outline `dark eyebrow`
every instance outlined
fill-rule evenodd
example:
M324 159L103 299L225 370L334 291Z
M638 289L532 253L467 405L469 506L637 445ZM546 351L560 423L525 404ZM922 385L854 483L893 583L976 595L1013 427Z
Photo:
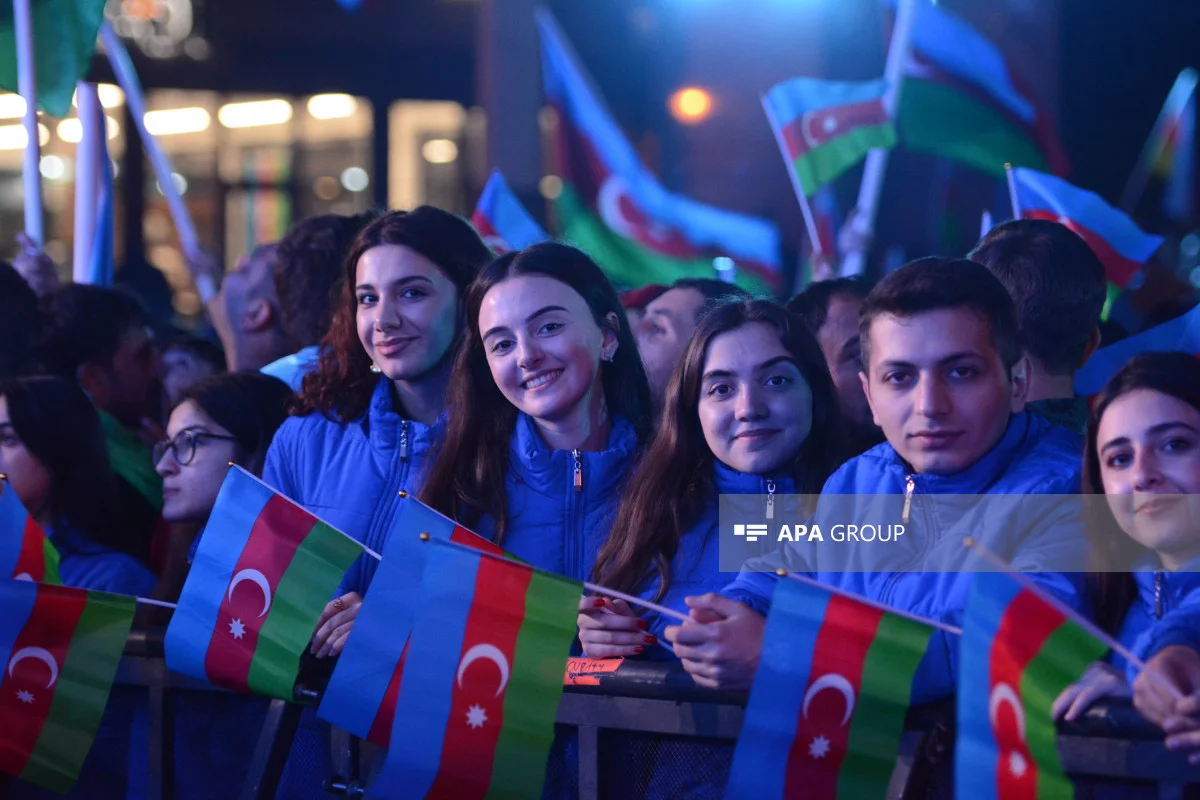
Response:
M1159 435L1170 431L1174 429L1179 428L1186 430L1195 434L1200 434L1196 428L1182 421L1174 420L1154 425L1147 429L1146 433L1150 435ZM1101 452L1117 446L1123 446L1128 445L1130 441L1128 437L1119 437L1106 443L1100 448Z
M401 287L411 283L422 282L432 285L432 281L425 276L419 275L411 275L397 280L388 285L395 287ZM367 283L356 285L355 290L358 291L372 290L375 288L373 284Z
M781 355L763 362L752 367L752 371L761 371L766 370L780 363L786 363L791 365L798 370L799 367L791 356ZM734 373L729 370L711 370L704 373L702 377L702 382L714 378L723 378L732 377Z
M526 317L525 322L528 323L545 314L557 311L568 313L568 310L564 307L556 305L551 305L539 309ZM494 335L508 330L507 326L495 326L482 334L482 339L486 339Z
M973 351L961 351L946 356L940 359L936 362L936 366L941 367L954 362L969 359L973 359L980 360L984 358L981 354ZM910 362L898 360L889 360L881 363L878 368L916 368L916 365Z

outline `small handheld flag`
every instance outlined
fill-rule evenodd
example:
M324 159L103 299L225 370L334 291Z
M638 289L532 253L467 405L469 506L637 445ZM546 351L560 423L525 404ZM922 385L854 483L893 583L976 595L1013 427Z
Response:
M1088 397L1099 392L1133 356L1143 352L1160 351L1181 352L1200 357L1200 306L1196 306L1185 314L1096 351L1075 376L1074 389L1077 396Z
M317 620L349 566L363 551L362 546L323 522L238 467L232 467L223 483L165 638L166 663L170 669L232 690L291 700L300 658L314 632Z
M59 555L49 539L29 514L4 476L0 474L0 579L7 578L44 583L60 584L58 571Z
M485 242L498 254L519 250L550 239L516 197L499 170L494 170L480 197L471 219L472 224Z

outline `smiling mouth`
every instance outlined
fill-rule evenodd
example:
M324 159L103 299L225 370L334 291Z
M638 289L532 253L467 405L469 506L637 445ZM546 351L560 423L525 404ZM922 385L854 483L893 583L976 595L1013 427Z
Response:
M545 386L549 384L562 374L563 370L558 369L535 376L521 383L521 387L525 390L534 390Z
M1135 506L1134 513L1137 514L1147 513L1152 515L1169 508L1179 501L1179 497L1159 497L1154 499L1145 501Z
M410 343L416 339L413 338L405 338L389 340L376 345L376 352L386 357L393 355L401 351Z
M734 438L739 439L754 440L766 438L775 435L778 431L774 429L756 429L758 430L746 431L737 434Z

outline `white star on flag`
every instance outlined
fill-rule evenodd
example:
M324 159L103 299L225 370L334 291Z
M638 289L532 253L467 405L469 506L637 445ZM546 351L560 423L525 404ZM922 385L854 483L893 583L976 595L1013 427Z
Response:
M472 705L469 709L467 715L467 722L473 728L477 729L483 726L487 721L487 716L485 710L478 705Z
M815 759L820 759L829 753L830 749L830 744L828 739L822 735L817 735L809 746L809 756Z
M1010 772L1016 777L1021 777L1026 773L1027 765L1025 758L1017 751L1012 751L1008 759Z
M34 695L25 690L18 690L16 694L19 701L28 704L33 703L35 699Z
M230 632L235 639L242 639L245 633L245 625L238 619L233 619L230 624Z

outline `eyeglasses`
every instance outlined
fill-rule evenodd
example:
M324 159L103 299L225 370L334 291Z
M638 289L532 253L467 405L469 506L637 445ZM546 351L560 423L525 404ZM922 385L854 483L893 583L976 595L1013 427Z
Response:
M198 444L202 441L208 439L230 441L237 441L236 437L215 434L202 431L186 430L176 435L173 440L162 441L155 444L152 453L153 464L157 466L168 451L172 451L175 461L181 466L185 466L191 463L194 458Z

